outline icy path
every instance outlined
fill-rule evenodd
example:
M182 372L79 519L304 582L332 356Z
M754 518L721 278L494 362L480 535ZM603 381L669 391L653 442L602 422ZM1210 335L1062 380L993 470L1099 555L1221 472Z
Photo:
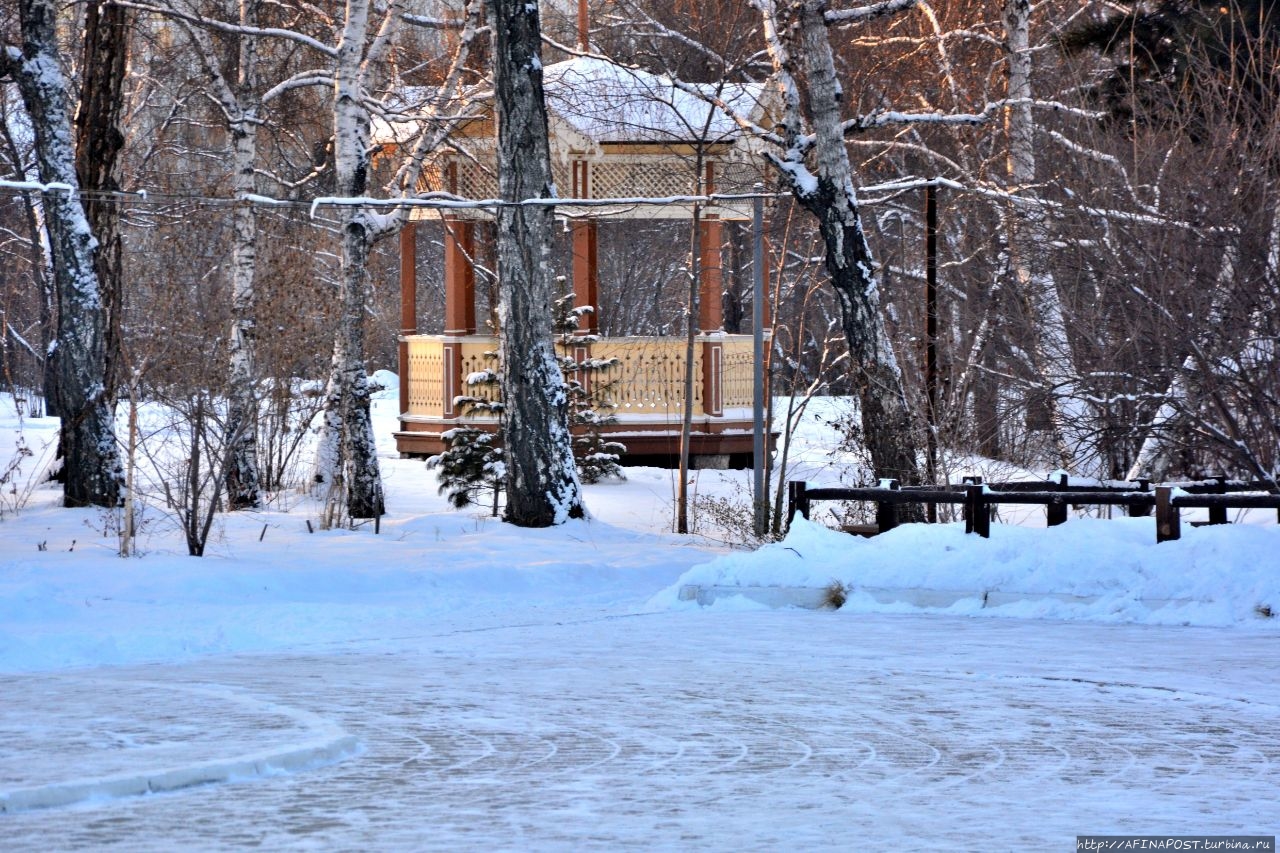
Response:
M195 850L255 846L270 850L649 849L868 849L876 842L937 849L1071 849L1077 832L1274 833L1280 828L1280 639L1237 631L932 617L707 611L633 616L514 613L511 627L427 631L396 649L373 646L311 654L247 656L169 665L0 677L0 733L8 751L0 762L0 791L157 768L181 752L191 764L225 762L352 735L360 754L319 768L243 781L0 816L6 850L88 849Z

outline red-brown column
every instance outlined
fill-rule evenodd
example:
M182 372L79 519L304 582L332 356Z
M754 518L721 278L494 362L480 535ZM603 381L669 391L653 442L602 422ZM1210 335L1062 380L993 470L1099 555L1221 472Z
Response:
M445 225L445 251L444 268L445 290L445 323L444 334L449 335L470 335L476 332L475 305L475 272L473 262L475 247L475 223L466 220L447 218L443 221Z
M700 220L699 231L699 238L701 257L701 278L699 320L699 329L702 333L723 331L723 308L722 304L723 276L721 249L723 242L723 222L717 218L708 217Z
M416 306L417 294L416 265L416 224L410 220L401 230L400 239L401 331L398 345L399 363L399 402L401 414L407 413L409 408L409 346L406 337L417 334Z
M581 318L578 335L596 334L600 328L599 312L598 224L591 220L574 220L571 226L573 253L573 284L576 307L590 306L595 310Z

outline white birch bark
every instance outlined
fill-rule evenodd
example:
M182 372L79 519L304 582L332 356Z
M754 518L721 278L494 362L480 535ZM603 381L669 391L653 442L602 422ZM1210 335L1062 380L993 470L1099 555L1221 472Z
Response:
M230 10L244 32L238 33L233 80L224 66L224 51L219 50L202 25L182 18L175 23L182 26L209 81L208 95L221 107L229 137L232 194L239 200L232 213L231 281L232 307L226 355L227 359L226 494L229 509L257 508L261 501L261 486L257 455L258 408L255 359L255 332L257 248L257 208L245 198L256 192L257 139L262 122L263 104L258 65L258 0L241 0Z
M1078 396L1079 381L1059 291L1039 246L1046 241L1046 217L1040 206L1012 205L1002 213L1009 272L1017 292L1024 302L1033 323L1032 365L1048 392L1051 439L1061 467L1069 471L1077 470L1083 446L1089 435L1088 415ZM1035 123L1032 113L1032 54L1030 42L1031 0L1005 0L1003 11L1006 59L1008 64L1008 100L1005 115L1009 149L1007 171L1012 191L1018 192L1033 186L1036 180Z
M1236 251L1230 248L1225 254L1211 301L1208 319L1203 327L1204 331L1192 344L1192 351L1186 356L1167 387L1161 402L1146 428L1146 434L1127 476L1131 482L1143 477L1157 483L1167 480L1172 472L1177 444L1174 436L1187 426L1187 400L1190 389L1189 377L1207 361L1206 353L1214 347L1214 338L1223 321L1224 309L1232 294L1236 275ZM1273 235L1280 227L1280 222L1273 218L1272 227Z
M505 408L503 435L507 483L506 520L520 526L544 528L585 514L573 456L567 417L567 395L554 352L551 253L554 231L554 211L546 205L511 205L498 209L498 253L500 352ZM488 0L495 37L494 91L497 109L499 188L503 201L554 197L542 79L540 26L537 3L532 0Z
M114 414L106 388L105 363L106 320L95 267L96 244L79 197L66 81L58 62L55 26L58 5L50 0L21 0L19 7L23 44L21 49L5 44L2 63L16 80L35 132L38 169L41 182L66 187L45 192L44 205L58 305L56 388L61 419L65 503L69 506L99 505L117 507L122 487L122 471L114 430Z
M254 350L257 216L255 206L244 199L255 191L255 169L257 158L257 136L261 106L258 82L256 36L242 35L240 39L237 85L234 94L234 112L229 112L232 155L232 190L239 201L233 215L233 241L231 263L232 295L232 317L228 340L228 448L226 494L230 509L257 508L260 504L260 482L257 455L258 407ZM257 27L257 0L241 0L239 17L242 27Z
M340 283L341 314L335 336L320 445L314 482L345 491L347 513L354 518L375 518L384 512L383 492L370 413L370 390L365 364L364 314L368 284L367 260L370 246L378 231L370 212L358 206L340 206L342 256ZM334 76L334 125L335 195L356 199L367 192L370 164L370 114L364 100L367 71L385 51L403 8L399 2L389 3L380 30L371 34L369 0L347 0L342 38L338 46Z
M848 342L855 383L859 395L863 434L876 477L897 479L904 484L920 483L916 425L908 407L900 369L889 341L881 310L874 260L863 228L844 136L841 89L836 73L826 20L827 0L789 0L781 11L771 0L760 0L769 48L784 99L783 129L786 153L769 158L784 176L799 204L816 217L825 247L825 266L839 301L843 331ZM808 170L804 160L810 149L816 158L816 174ZM805 113L812 119L812 135L806 134ZM803 97L797 79L801 70L805 81ZM795 55L803 56L802 66L796 65Z

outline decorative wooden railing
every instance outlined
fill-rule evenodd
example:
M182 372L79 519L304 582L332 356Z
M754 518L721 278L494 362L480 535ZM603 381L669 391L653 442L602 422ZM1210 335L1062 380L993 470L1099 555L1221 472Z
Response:
M961 486L900 488L895 480L884 481L876 487L810 489L805 481L788 482L788 524L797 512L809 519L812 502L836 500L876 503L876 523L849 530L866 536L892 529L899 525L897 506L904 504L962 504L966 531L989 539L992 507L1003 504L1044 505L1048 527L1066 523L1068 505L1126 506L1129 516L1149 516L1155 509L1157 543L1181 538L1181 509L1208 509L1208 525L1227 524L1227 509L1275 509L1280 522L1280 495L1261 492L1268 484L1232 482L1221 476L1199 481L1152 486L1148 481L1127 482L1122 485L1071 485L1064 475L1044 483L1029 482L982 484L980 477L967 477Z
M617 407L614 414L619 420L642 417L673 418L683 415L686 342L677 338L625 337L600 339L577 347L576 359L616 360L615 364L595 373L591 382L609 384L607 395ZM448 418L460 416L452 402L460 395L491 398L498 393L492 386L468 386L467 377L480 371L497 369L497 361L487 355L497 350L497 339L486 336L408 336L408 400L407 417ZM696 417L720 417L730 413L747 416L753 401L752 375L753 353L750 335L699 335L694 354L693 413Z

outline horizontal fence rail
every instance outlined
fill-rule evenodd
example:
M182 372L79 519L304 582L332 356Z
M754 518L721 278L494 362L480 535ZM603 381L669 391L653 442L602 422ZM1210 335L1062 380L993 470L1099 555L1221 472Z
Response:
M1208 525L1228 524L1228 509L1275 509L1280 522L1280 494L1260 493L1268 484L1228 480L1222 477L1153 486L1147 481L1071 485L1066 474L1049 481L983 484L980 477L965 477L963 485L900 487L896 480L885 480L875 487L835 488L808 488L806 481L788 481L788 525L797 513L808 519L814 501L855 501L876 503L876 524L856 527L850 531L870 535L898 527L898 506L905 504L962 504L966 532L990 538L991 508L1002 504L1045 506L1047 526L1058 526L1068 521L1068 507L1087 505L1124 506L1131 517L1156 516L1157 543L1181 538L1181 509L1201 508L1209 510Z

